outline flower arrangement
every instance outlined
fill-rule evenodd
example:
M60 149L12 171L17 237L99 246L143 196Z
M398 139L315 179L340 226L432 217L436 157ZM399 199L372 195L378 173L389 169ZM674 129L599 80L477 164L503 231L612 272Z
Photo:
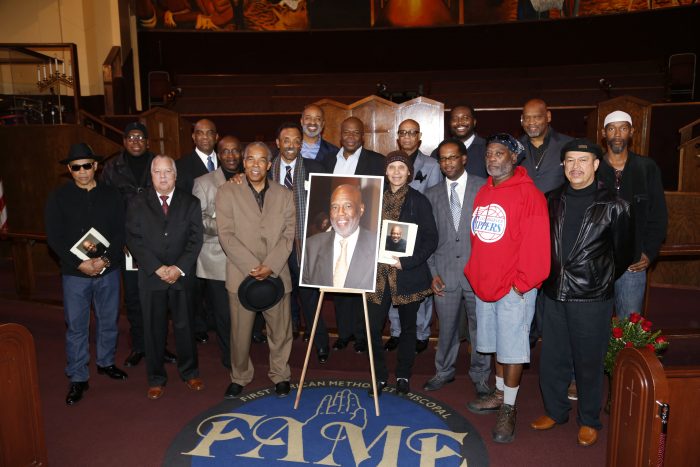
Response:
M613 316L611 323L611 333L607 352L605 356L604 365L605 372L611 376L613 371L615 360L619 351L625 348L632 347L641 348L646 347L653 351L658 355L668 347L669 343L661 334L661 330L652 331L652 322L647 320L637 313L632 313L629 317L621 320Z

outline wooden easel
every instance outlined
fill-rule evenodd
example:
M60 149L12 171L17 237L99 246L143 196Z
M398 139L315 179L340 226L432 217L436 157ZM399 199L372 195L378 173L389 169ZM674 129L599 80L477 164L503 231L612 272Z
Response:
M295 401L294 407L295 411L298 407L302 391L312 347L323 302L325 292L348 293L356 293L362 295L366 332L368 343L368 349L370 365L371 381L374 397L375 415L380 416L377 388L373 358L373 351L368 316L366 292L364 290L354 289L321 288L317 307L308 343L306 354Z

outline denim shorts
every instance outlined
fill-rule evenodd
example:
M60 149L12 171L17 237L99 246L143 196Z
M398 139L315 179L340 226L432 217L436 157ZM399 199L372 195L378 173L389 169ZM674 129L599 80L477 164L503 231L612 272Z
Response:
M498 363L511 364L528 363L530 359L530 353L529 336L531 323L534 315L537 289L530 290L521 297L511 289L507 295L494 302L485 302L476 297L477 335L477 345L476 350L481 353L495 353Z

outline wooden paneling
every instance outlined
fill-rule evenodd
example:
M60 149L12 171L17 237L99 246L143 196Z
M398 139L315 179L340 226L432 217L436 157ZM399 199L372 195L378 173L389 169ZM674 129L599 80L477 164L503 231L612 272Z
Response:
M632 151L644 155L649 155L649 141L651 114L651 103L632 96L623 96L608 100L598 103L597 112L594 112L589 118L589 138L595 141L599 144L604 145L602 134L603 125L605 117L610 113L617 110L621 110L627 112L632 118L634 133L630 147Z
M685 192L700 192L700 137L696 137L683 142L680 147L679 161L678 190ZM700 127L700 121L694 123Z
M44 466L48 463L40 398L34 341L28 330L19 324L2 324L0 328L0 397L0 466Z
M149 135L149 144L150 150L156 154L164 154L176 159L183 155L190 153L194 147L191 135L192 135L193 124L186 120L180 117L178 113L170 110L158 107L142 113L139 119L147 127Z

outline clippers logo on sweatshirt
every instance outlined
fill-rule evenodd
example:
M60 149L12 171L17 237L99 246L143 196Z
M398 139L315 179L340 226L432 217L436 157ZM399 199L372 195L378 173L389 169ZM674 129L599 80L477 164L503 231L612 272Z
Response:
M471 223L471 230L472 234L478 237L482 241L486 243L493 243L499 241L503 236L505 232L507 224L506 213L504 209L498 204L490 204L485 206L477 206L473 213Z

